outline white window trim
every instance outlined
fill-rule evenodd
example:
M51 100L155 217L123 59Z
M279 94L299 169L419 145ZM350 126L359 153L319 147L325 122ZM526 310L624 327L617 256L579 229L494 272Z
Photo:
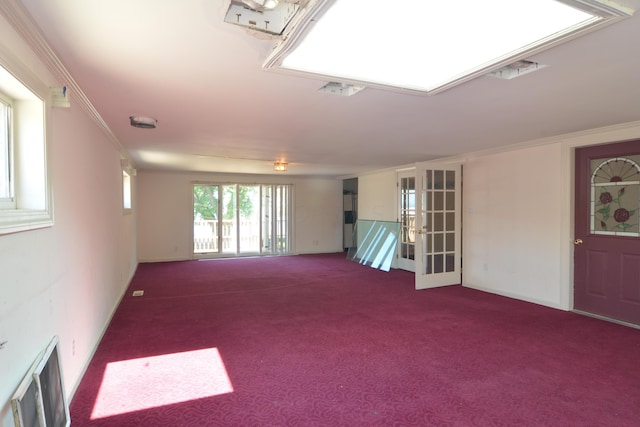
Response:
M13 100L7 95L0 91L0 103L7 105L9 108L8 139L8 148L7 146L8 153L9 183L10 188L9 193L9 197L0 197L0 209L15 209L15 200L13 188L13 167L14 167L12 159L13 155L12 133L13 129L12 117L13 113Z
M51 104L48 86L41 81L17 58L0 46L0 66L10 73L16 80L42 102L42 140L41 153L43 161L42 170L38 169L38 174L42 175L41 183L38 188L41 195L36 202L29 202L34 208L29 207L26 202L21 205L22 201L20 185L21 180L17 158L20 144L19 137L14 133L13 145L15 149L14 165L16 166L14 177L14 198L16 202L15 208L0 209L0 235L50 227L54 225L54 218L49 153L47 147L50 131L50 112ZM14 128L18 126L20 118L14 108Z
M122 200L123 204L123 214L130 214L132 211L132 175L124 169L122 171L122 184L123 196Z

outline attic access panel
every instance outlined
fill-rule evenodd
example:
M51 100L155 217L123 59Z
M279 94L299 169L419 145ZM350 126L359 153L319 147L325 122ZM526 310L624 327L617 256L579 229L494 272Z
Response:
M342 0L316 0L300 11L295 23L264 63L264 68L304 74L324 79L432 94L496 70L507 64L537 53L605 25L632 15L634 11L609 0L484 0L461 0L454 2L439 0L405 0L393 3L371 0L363 7L361 2Z

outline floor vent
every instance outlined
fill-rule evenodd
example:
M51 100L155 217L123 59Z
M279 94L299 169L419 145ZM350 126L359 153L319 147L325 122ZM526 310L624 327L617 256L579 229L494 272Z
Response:
M134 290L132 294L133 297L136 297L143 296L144 292L144 290Z

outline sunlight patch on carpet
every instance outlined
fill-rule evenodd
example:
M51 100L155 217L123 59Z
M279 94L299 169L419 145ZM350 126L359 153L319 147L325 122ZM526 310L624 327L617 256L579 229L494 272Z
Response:
M233 392L233 388L217 348L199 350L114 362L107 364L92 413L91 419L101 418L204 398Z

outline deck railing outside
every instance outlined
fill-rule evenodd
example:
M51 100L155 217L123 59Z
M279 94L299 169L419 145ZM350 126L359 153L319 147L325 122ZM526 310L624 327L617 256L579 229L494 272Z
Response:
M236 240L237 236L235 225L233 220L222 220L222 250L219 252L217 234L218 224L218 220L194 220L194 253L227 252L235 253L237 248ZM260 243L259 226L253 221L244 221L240 220L240 248L242 252L259 252L260 248Z

